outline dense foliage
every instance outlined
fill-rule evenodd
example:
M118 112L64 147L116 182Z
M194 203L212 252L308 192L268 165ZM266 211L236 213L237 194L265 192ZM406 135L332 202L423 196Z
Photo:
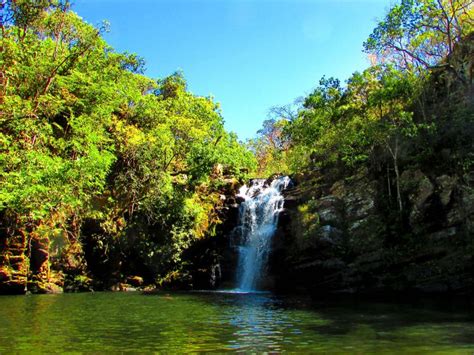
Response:
M318 87L295 109L280 108L277 115L266 121L260 135L252 144L259 160L259 171L263 174L279 172L296 173L306 170L336 168L347 173L363 166L386 172L389 182L394 179L397 191L400 165L434 165L439 169L461 175L472 169L473 153L473 86L472 59L474 35L474 7L471 0L402 0L400 4L394 5L383 20L377 26L364 45L364 49L372 60L372 66L360 73L356 71L343 86L338 79L322 77ZM449 159L443 160L439 159L445 149L449 149ZM397 202L398 208L403 209L398 191Z
M280 172L291 173L296 186L287 192L286 212L280 228L271 265L278 289L294 290L302 287L315 296L354 293L362 296L390 297L394 295L427 293L472 294L473 286L472 272L474 265L474 70L474 1L468 0L399 0L378 24L363 46L373 64L364 71L355 73L344 83L334 78L323 77L312 93L294 105L273 109L258 138L252 143L259 161L259 172L263 175Z
M90 236L86 243L102 250L100 257L107 260L112 245L127 244L139 255L140 263L152 269L150 277L164 276L178 267L181 253L191 241L208 233L218 221L213 210L219 199L218 188L223 182L223 170L230 176L239 177L254 166L254 157L232 134L225 131L218 104L208 97L198 97L187 91L185 79L180 72L158 81L144 76L144 61L135 55L114 52L100 36L107 26L96 28L86 23L71 10L68 1L50 0L19 0L2 2L2 42L0 104L1 141L0 210L2 239L23 235L30 242L35 239L62 246L85 242L82 232L85 222L96 225L100 232ZM142 230L133 241L124 242L139 223ZM143 224L155 231L149 234Z

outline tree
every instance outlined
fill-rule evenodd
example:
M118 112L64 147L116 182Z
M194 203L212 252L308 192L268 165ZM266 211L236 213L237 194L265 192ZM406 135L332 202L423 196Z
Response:
M275 119L271 117L263 122L263 127L257 132L258 136L248 142L250 148L255 154L258 164L257 174L266 177L274 174L287 173L288 169L286 155L289 148L289 142L285 132L285 128L290 122L284 118Z
M470 0L402 0L401 3L392 7L383 21L380 22L364 45L365 52L374 54L380 62L389 61L401 69L410 69L417 68L430 69L441 66L445 66L457 74L462 80L466 81L460 68L456 67L451 60L451 56L457 43L474 30L474 2Z
M374 74L378 76L377 85L369 92L368 101L368 112L376 118L372 121L371 133L374 143L386 148L392 159L392 163L395 174L395 180L398 208L401 214L403 210L403 204L400 185L400 172L399 163L402 140L411 140L418 134L420 130L430 128L426 123L415 121L413 113L410 108L417 95L418 78L409 72L402 72L390 67L378 67Z

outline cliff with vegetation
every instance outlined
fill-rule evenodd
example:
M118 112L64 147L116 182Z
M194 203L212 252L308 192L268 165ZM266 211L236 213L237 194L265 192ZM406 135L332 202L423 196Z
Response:
M375 63L362 73L356 73L342 86L339 80L323 78L314 92L304 99L300 108L293 113L288 107L273 109L281 116L266 122L260 138L254 143L259 152L261 172L275 171L282 165L292 175L297 186L287 193L286 210L276 239L272 270L277 280L277 286L283 290L308 289L315 294L335 293L382 294L397 292L419 292L470 293L474 288L474 173L473 169L474 119L474 41L472 4L465 2L403 1L392 8L364 45Z
M100 36L106 28L94 28L69 9L68 1L2 1L2 51L0 85L0 143L0 293L46 292L122 288L147 284L158 285L181 277L184 263L182 259L185 250L200 240L213 235L221 220L219 210L223 203L222 194L233 189L255 163L253 155L239 142L234 134L225 131L218 104L211 98L195 96L187 90L185 80L180 72L163 79L152 79L143 75L144 63L138 56L114 51Z

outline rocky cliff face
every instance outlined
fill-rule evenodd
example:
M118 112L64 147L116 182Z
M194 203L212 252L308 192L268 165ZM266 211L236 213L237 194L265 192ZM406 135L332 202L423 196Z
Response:
M0 293L24 293L26 288L29 261L26 256L27 240L24 234L19 233L13 237L7 238L4 236L0 237L0 250L2 251L0 255Z
M0 294L22 294L26 292L41 293L72 292L98 290L128 290L157 286L156 274L149 267L152 263L140 254L143 250L149 251L150 246L137 243L139 233L150 233L154 226L147 225L146 221L140 226L130 229L128 233L120 238L111 235L101 227L100 220L86 219L81 223L80 238L70 238L67 233L59 233L52 238L48 232L39 226L26 231L20 228L0 229ZM183 253L180 268L177 272L171 273L168 279L161 280L159 286L169 288L190 289L212 289L223 283L233 284L237 253L233 250L229 236L237 223L239 205L235 195L241 183L234 178L223 176L217 193L219 197L214 205L215 219L203 237L192 241Z
M373 177L364 169L348 178L329 182L322 174L316 173L295 178L297 185L286 193L286 207L275 241L272 266L272 273L276 275L277 287L284 290L309 289L313 294L335 293L364 293L371 294L397 292L439 292L468 293L474 289L474 175L470 174L460 177L445 175L431 176L420 170L404 170L400 181L404 210L399 211L391 200L395 198L384 180Z
M38 232L30 232L19 229L12 235L4 234L0 236L0 294L20 294L30 291L36 293L56 293L64 290L69 291L83 290L83 284L85 280L91 281L87 276L87 266L84 259L84 254L80 243L71 241L66 238L57 238L56 243L52 243L47 234L42 235ZM58 240L63 241L61 247L57 246Z
M238 261L238 252L234 244L233 237L234 229L238 223L239 213L239 207L242 199L236 196L239 188L243 182L230 181L222 188L220 198L223 204L217 208L218 217L221 223L216 228L214 236L209 236L196 243L190 248L186 252L184 256L186 266L186 271L190 277L190 281L186 288L200 289L233 288L235 285L235 272Z

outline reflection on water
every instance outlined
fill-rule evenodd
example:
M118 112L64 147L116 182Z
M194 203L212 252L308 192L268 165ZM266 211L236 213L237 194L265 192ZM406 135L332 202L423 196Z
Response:
M235 305L226 310L226 316L230 325L236 328L233 334L235 338L229 341L230 348L242 350L261 349L266 349L272 351L282 351L281 345L284 341L284 337L285 329L291 329L292 325L283 311L277 307L277 304L267 297L259 295L255 295L251 297L240 298Z
M13 351L37 351L41 352L58 351L154 351L173 352L218 351L232 350L236 351L295 352L311 351L330 352L447 352L472 353L474 349L474 314L467 307L443 308L373 303L347 303L313 304L308 299L296 298L280 298L269 294L205 293L201 292L150 295L115 293L76 294L55 295L9 296L0 297L0 352Z

